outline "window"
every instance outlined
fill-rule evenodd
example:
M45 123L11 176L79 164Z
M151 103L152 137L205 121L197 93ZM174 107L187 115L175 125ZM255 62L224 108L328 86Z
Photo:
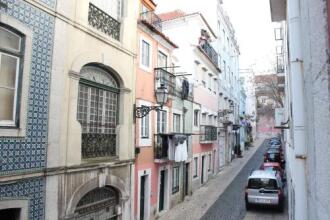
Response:
M213 123L213 117L214 116L210 115L208 117L208 125L212 125Z
M146 115L145 117L141 118L141 138L146 139L150 138L149 137L149 118L150 114Z
M77 118L81 125L82 129L82 157L86 159L90 158L112 156L116 156L116 132L118 112L118 100L119 90L117 82L114 79L109 73L100 68L92 66L85 66L81 71L81 78L79 84Z
M223 69L225 77L225 80L227 78L226 71L226 62L227 61L223 60Z
M142 40L141 47L141 64L144 66L149 68L151 65L150 47L150 44L144 40Z
M157 111L157 133L166 133L167 127L166 129L167 123L167 112L163 110L159 111Z
M121 19L122 11L122 0L90 0L91 4L92 3L106 13L117 20L119 20Z
M180 118L181 118L179 114L173 114L173 131L176 132L180 132Z
M217 126L217 116L214 116L214 125Z
M193 178L199 177L198 176L198 157L195 157L194 160L194 165L193 174Z
M8 29L0 25L0 98L1 102L0 109L0 126L19 127L19 116L20 94L20 80L21 76L20 71L21 65L23 58L23 51L22 44L23 38L19 35Z
M218 87L217 83L218 84L216 77L214 80L214 85L213 83L214 89L213 87L214 91L214 94L218 93L217 92Z
M208 88L211 92L212 86L212 74L208 74Z
M163 52L159 51L158 52L158 57L157 66L162 68L167 67L167 54L166 56Z
M211 169L212 159L210 158L212 158L210 153L208 156L208 171L212 170Z
M203 113L202 116L202 125L206 125L206 113Z
M199 110L194 110L194 126L198 126L199 122L198 123L199 119Z
M173 194L179 191L179 166L175 166L174 168L173 166L172 179L172 194Z

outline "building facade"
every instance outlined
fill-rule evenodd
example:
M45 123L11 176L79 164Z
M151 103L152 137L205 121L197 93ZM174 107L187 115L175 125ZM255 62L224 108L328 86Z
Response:
M131 9L137 7L138 2L131 0L125 1L85 0L83 1L58 1L55 8L49 12L55 15L54 43L52 69L52 82L50 86L49 125L48 139L46 181L44 188L46 194L45 199L45 219L133 219L134 161L134 145L133 108L135 93L136 31L137 11Z
M163 21L163 30L173 41L177 43L179 47L174 53L176 57L180 60L180 64L183 70L188 74L187 79L193 85L193 103L191 115L192 137L192 160L191 164L192 182L192 191L194 191L207 182L219 169L218 147L217 140L218 114L217 115L218 105L218 94L220 69L218 65L217 54L209 42L216 36L201 13L186 14L179 10L170 12L159 14ZM178 34L182 32L189 33L189 40L185 36Z
M330 205L329 198L329 187L330 177L328 168L330 151L328 147L330 142L329 135L330 113L329 104L329 57L328 53L329 47L329 1L289 0L276 1L270 0L272 22L281 22L282 28L280 38L282 42L284 54L285 94L284 117L281 124L284 135L286 154L286 165L288 178L289 212L290 219L328 219L330 215L329 209Z
M185 77L176 73L179 65L180 61L173 53L178 47L163 31L163 23L159 17L155 13L156 4L152 1L142 0L140 6L140 16L138 22L138 38L137 42L138 48L136 79L136 95L135 144L136 149L135 172L134 218L139 220L146 219L155 219L162 215L175 205L183 200L186 195L190 194L191 190L190 180L191 176L190 168L192 143L191 134L192 123L190 124L192 116L192 87ZM163 87L166 89L167 99L161 108L159 107L158 92ZM157 109L149 111L152 107Z
M1 102L0 113L0 159L1 163L0 178L0 219L45 219L46 179L44 173L47 163L48 125L50 85L53 59L52 54L54 42L54 32L55 20L54 16L46 11L55 10L56 0L29 1L7 0L0 3L0 61L0 98Z

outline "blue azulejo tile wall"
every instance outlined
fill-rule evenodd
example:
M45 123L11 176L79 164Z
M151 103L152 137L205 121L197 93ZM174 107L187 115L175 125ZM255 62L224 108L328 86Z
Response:
M49 87L52 59L52 55L53 41L55 18L51 15L22 0L2 0L3 3L7 4L7 9L1 7L0 12L12 17L23 24L32 31L32 57L30 66L30 81L28 98L26 138L10 138L0 137L0 175L16 172L40 170L46 167L46 160L48 117L49 93ZM55 0L41 0L50 6L55 5Z
M42 176L42 178L25 179L21 181L15 183L4 185L0 185L0 193L1 197L0 200L11 200L11 199L15 200L19 199L28 200L29 204L29 219L38 220L44 219L44 212L45 180Z

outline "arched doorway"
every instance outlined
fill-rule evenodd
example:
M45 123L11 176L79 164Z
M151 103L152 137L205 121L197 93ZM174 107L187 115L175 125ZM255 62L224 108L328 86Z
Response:
M83 196L78 203L75 209L74 214L76 220L117 220L120 213L118 213L119 199L120 194L115 188L108 186L104 186L106 187L97 188L90 191Z

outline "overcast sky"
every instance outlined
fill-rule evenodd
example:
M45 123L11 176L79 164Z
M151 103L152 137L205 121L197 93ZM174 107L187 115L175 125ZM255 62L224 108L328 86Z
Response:
M240 59L240 69L254 68L256 74L262 74L267 72L274 67L275 57L274 25L271 23L269 0L223 0L223 7L227 12L234 27L236 32L236 36L239 44L241 54ZM159 7L157 9L157 13L166 12L170 10L174 10L176 8L185 8L185 2L180 0L155 0ZM196 1L191 1L191 4L195 4Z
M248 68L253 64L255 70L260 73L272 68L275 57L274 25L271 23L269 0L223 0L224 3L223 8L227 11L231 21L235 29L241 52L240 63L240 68Z

